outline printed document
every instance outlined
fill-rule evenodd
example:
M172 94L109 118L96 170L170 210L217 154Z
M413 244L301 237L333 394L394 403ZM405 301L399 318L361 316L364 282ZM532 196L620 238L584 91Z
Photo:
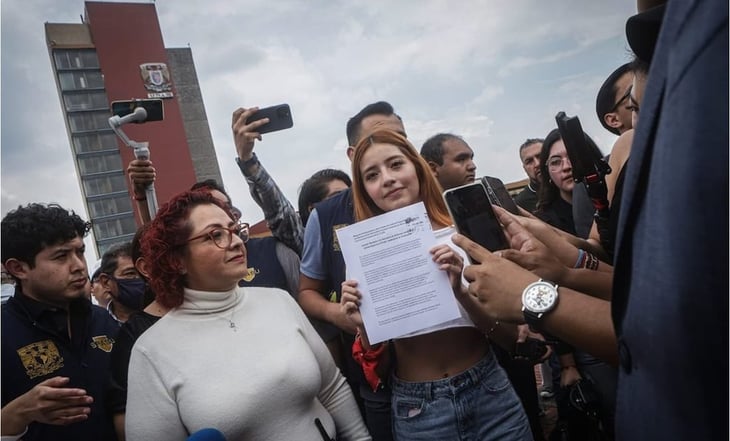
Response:
M464 316L459 308L446 272L439 269L437 263L433 261L429 250L437 244L424 204L421 202L347 226L336 231L347 268L347 278L357 280L359 290L362 294L360 310L369 341L373 344L400 337L460 319Z

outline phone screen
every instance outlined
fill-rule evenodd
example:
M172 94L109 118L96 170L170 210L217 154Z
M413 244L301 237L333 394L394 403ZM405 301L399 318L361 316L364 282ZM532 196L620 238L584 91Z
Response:
M493 211L486 189L480 181L467 185L448 190L444 194L445 201L454 221L456 227L459 232L489 250L493 251L508 248L508 244L504 235L502 228Z
M112 114L122 117L132 113L138 107L143 107L147 112L147 117L144 122L146 122L163 120L164 116L162 99L142 99L138 100L118 101L112 102Z
M487 191L493 204L498 205L513 214L520 215L519 209L507 190L503 183L500 179L488 176L483 177Z

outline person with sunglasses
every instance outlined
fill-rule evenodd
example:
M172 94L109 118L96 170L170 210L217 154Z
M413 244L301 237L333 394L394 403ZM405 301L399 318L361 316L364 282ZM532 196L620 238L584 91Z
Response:
M128 399L125 429L128 439L180 440L201 429L214 428L222 432L227 440L260 439L320 439L324 430L328 437L349 440L370 440L369 436L348 385L334 363L326 347L302 311L288 293L277 288L240 287L237 282L247 273L247 225L240 223L229 207L204 190L183 192L162 206L141 240L151 285L158 301L171 310L138 339L132 351L129 369Z
M603 83L598 92L596 100L596 114L601 124L605 129L618 136L633 128L632 119L632 112L630 108L630 95L634 74L631 67L631 63L625 63L612 72Z
M633 128L632 112L630 99L634 74L631 63L624 63L610 74L601 86L596 97L596 114L601 125L607 130L620 138ZM594 220L594 210L592 201L585 186L580 184L574 188L572 201L573 209L573 216L578 237L586 239L592 235L598 238L598 230L592 231ZM618 140L614 146L615 152L621 157L621 147L615 148L625 143ZM610 174L605 177L607 181L615 178L615 174ZM614 154L614 149L606 159L610 161L610 156ZM600 239L596 239L596 243L600 243ZM604 252L598 255L605 256Z

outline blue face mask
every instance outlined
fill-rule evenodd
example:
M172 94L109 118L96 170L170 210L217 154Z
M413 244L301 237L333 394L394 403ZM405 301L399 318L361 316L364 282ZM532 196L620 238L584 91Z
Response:
M142 278L126 279L120 279L114 278L118 287L118 292L115 300L127 307L136 310L141 310L144 306L144 296L146 288L146 283Z

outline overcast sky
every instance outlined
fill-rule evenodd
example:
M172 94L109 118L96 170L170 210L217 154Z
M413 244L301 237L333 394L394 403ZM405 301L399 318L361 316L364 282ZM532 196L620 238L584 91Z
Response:
M624 33L625 18L635 13L636 1L567 0L563 1L473 0L382 0L354 1L308 0L263 0L229 1L158 0L156 4L165 46L191 47L225 186L247 221L257 222L264 216L251 199L233 159L235 152L230 131L231 113L235 108L290 103L294 119L294 128L266 135L256 147L257 155L295 206L300 183L318 169L332 166L350 172L346 154L345 121L365 105L382 99L391 102L403 119L409 138L418 149L430 135L445 131L462 135L474 150L478 175L494 175L507 182L525 178L516 149L527 137L543 137L555 126L554 115L561 110L580 117L584 128L607 154L616 138L600 126L594 111L597 89L612 70L631 59ZM86 216L44 37L44 22L79 23L84 12L83 0L3 0L1 4L1 203L1 214L28 202L55 202ZM98 256L86 253L90 262Z

